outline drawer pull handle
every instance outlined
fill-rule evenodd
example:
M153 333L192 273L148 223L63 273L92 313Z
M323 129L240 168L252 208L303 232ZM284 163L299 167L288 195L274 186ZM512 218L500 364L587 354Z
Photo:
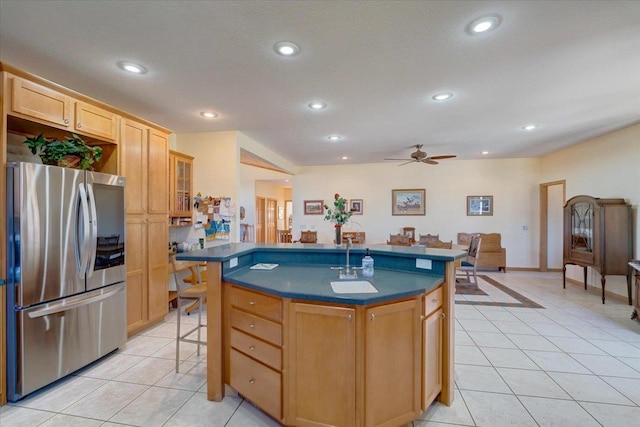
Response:
M249 381L250 384L255 384L255 379L251 378Z
M249 304L250 305L252 306L256 304L256 302L254 301L250 301Z
M78 123L77 126L78 130L79 129L82 127L81 123Z
M445 312L441 313L441 318L444 319L445 317L445 313L443 313Z
M255 329L255 324L254 323L250 323L249 326L249 328L253 329L254 327Z
M64 123L67 124L69 124L69 119L64 119Z
M438 303L438 299L435 298L431 300L433 303Z
M348 318L348 321L351 321L352 320L352 316L350 313L347 318Z
M375 319L375 315L376 314L372 313L370 315L371 320L374 321Z
M251 351L255 350L255 346L251 345L250 347L249 345L249 350Z

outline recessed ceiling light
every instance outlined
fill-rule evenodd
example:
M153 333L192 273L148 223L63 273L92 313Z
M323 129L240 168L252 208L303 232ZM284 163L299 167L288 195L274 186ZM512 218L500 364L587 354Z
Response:
M310 108L316 110L323 109L327 107L327 104L323 102L315 101L317 102L312 102L308 105L309 107Z
M214 118L218 116L218 114L213 112L210 112L204 111L200 113L200 115L206 118Z
M297 55L300 51L300 49L295 43L289 42L279 42L274 45L274 50L279 54L283 56L287 56L288 57Z
M144 66L130 62L124 61L120 61L116 64L120 69L136 74L146 74L147 70Z
M502 20L501 16L496 14L497 15L491 15L478 18L472 21L467 25L466 29L467 33L473 35L477 35L486 33L494 29L499 26Z
M346 156L342 156L341 159L344 160L348 160L348 157Z
M538 128L540 126L533 124L529 124L522 127L522 129L526 131L532 131Z
M486 155L490 153L487 151L482 151L481 153L482 155Z
M342 137L338 135L330 135L332 136L328 136L328 139L332 141L337 141L342 139Z
M450 92L444 92L442 93L438 93L431 98L437 101L444 101L449 99L454 95Z

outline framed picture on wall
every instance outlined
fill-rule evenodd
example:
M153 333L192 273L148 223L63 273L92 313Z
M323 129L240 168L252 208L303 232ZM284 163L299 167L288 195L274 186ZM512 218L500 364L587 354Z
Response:
M307 215L323 215L323 207L324 201L322 200L305 200L304 203L304 214Z
M493 196L467 196L467 216L493 216Z
M280 220L284 219L284 206L278 206L278 220Z
M426 198L425 189L400 189L396 190L392 190L392 215L425 215L426 210L425 208Z
M353 215L362 215L363 213L363 199L351 199L350 202L350 209Z

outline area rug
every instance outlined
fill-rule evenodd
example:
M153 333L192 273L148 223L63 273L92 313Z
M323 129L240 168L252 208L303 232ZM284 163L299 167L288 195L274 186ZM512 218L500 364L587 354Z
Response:
M534 308L540 308L544 309L544 307L494 279L484 275L478 275L479 283L479 289L475 289L474 285L462 283L456 284L456 295L473 296L474 299L456 299L455 303L462 305L477 305L486 306L509 307ZM503 299L512 299L517 301L504 302L498 300L501 298L495 296L495 294L502 294L508 296ZM494 292L490 292L486 285L490 285L499 291L499 293ZM482 290L483 286L488 292ZM493 297L488 294L494 294Z

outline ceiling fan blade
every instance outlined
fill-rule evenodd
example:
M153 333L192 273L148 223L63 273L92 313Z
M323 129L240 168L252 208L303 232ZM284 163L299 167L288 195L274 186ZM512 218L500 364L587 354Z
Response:
M426 159L422 159L421 162L433 165L436 165L440 163L436 161L431 159L432 158L424 158Z
M441 155L439 156L434 156L428 157L428 159L437 160L439 160L453 158L458 157L455 155Z
M402 166L410 163L416 162L416 160L411 160L409 161L408 161L404 163L398 165L398 166Z
M401 161L406 161L411 159L402 158L404 159L402 159L386 158L384 160ZM411 161L413 161L412 159Z

